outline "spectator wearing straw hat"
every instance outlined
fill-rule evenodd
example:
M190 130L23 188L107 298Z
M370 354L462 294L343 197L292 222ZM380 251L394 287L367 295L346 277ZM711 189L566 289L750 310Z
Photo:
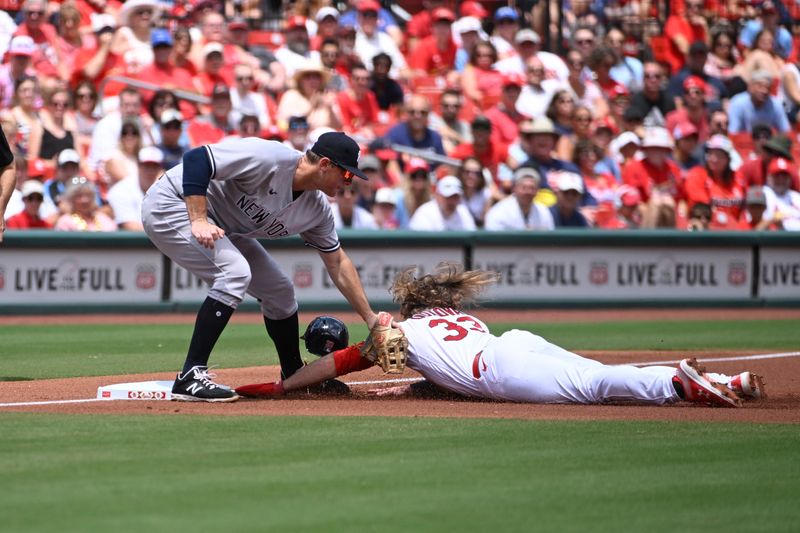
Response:
M318 62L311 61L296 67L293 76L294 88L290 89L283 94L278 105L277 115L280 127L285 125L291 116L305 116L311 130L322 127L337 129L341 126L341 118L337 103L337 95L326 88L331 74Z

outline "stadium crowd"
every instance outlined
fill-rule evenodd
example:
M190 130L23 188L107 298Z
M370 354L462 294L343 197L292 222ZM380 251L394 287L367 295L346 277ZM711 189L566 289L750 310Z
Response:
M791 0L565 0L561 12L557 2L442 1L396 2L411 12L390 9L375 0L284 2L271 14L265 10L277 2L214 0L0 0L0 120L17 160L17 188L6 210L7 229L52 228L69 231L142 230L140 208L144 192L190 148L234 137L260 136L305 151L324 131L343 130L362 144L360 166L371 178L342 190L331 200L337 228L444 230L550 230L562 227L624 229L665 227L692 230L800 230L800 178L795 161L800 155L800 7Z

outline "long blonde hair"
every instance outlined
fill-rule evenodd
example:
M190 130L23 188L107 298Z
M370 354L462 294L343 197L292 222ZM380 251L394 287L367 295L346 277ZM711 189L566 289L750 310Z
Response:
M448 262L443 262L438 264L432 273L416 278L416 267L409 267L398 273L390 289L395 302L400 304L400 313L404 319L419 311L434 307L450 307L456 309L461 309L466 305L474 303L484 290L500 279L499 273L480 270L465 270L462 264Z

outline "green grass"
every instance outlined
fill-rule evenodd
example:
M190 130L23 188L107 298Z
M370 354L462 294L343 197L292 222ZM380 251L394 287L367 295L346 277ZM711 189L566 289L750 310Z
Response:
M796 531L800 510L795 501L800 490L800 427L783 425L735 425L652 422L552 422L489 420L284 417L72 416L7 414L0 416L0 464L4 490L0 503L1 531L313 531L593 531L747 531Z
M79 325L60 325L0 327L0 381L30 379L135 373L175 370L182 364L192 329L191 325L162 324L158 325ZM570 350L602 349L611 350L640 349L644 350L741 349L776 350L793 350L800 346L800 329L793 320L768 321L674 321L652 322L609 322L558 324L492 324L492 330L497 334L514 327L531 330ZM250 324L231 324L225 331L214 352L211 363L224 368L277 364L277 356L263 326ZM351 326L351 340L363 339L367 330L361 323Z

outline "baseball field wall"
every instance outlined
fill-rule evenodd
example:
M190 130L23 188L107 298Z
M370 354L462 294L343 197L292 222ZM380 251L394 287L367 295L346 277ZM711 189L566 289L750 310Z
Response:
M503 307L634 306L800 306L800 235L785 233L695 233L664 231L611 232L558 230L553 232L465 233L441 233L340 231L340 239L359 271L364 286L373 306L385 308L392 303L387 289L396 272L412 264L422 272L428 272L443 259L502 273L502 281L488 295L487 306ZM7 233L0 251L0 314L55 312L139 311L143 312L193 310L205 296L205 284L158 252L142 233L72 234L36 231ZM262 242L293 281L301 309L345 309L347 304L330 281L316 252L297 238ZM246 300L242 307L256 309L256 300Z

